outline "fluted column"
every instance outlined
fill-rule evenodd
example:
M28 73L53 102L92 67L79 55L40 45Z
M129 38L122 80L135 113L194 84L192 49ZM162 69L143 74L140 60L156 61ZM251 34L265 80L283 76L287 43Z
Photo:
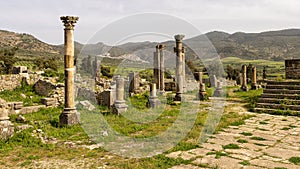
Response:
M79 123L79 121L76 112L75 106L74 89L74 76L75 72L74 61L74 33L73 35L75 23L77 22L79 18L78 17L70 16L63 16L59 18L63 21L64 27L64 57L65 79L65 107L63 112L60 116L60 124L61 126L66 125L71 125Z
M116 99L112 107L112 113L120 115L122 113L126 111L128 107L125 102L124 97L124 78L118 75L116 78Z
M184 37L184 35L175 35L174 37L176 41L176 47L174 48L174 52L175 52L177 56L176 59L176 82L177 80L176 94L174 100L177 101L181 101L183 92L184 80L184 70L183 72L184 65L183 67L184 61L183 62L184 56L184 49L182 45L182 40Z

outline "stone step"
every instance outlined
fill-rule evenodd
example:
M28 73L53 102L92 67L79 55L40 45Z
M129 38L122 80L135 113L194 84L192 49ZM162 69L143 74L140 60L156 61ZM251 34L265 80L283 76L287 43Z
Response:
M267 81L269 80L265 81L267 84L268 85L300 85L300 81L298 80L292 80L278 81Z
M258 103L270 103L277 104L284 103L290 105L300 105L300 100L286 99L269 98L268 98L259 98L258 101Z
M263 90L263 93L267 93L278 94L299 94L300 96L300 90L294 90L280 89L267 89Z
M295 110L300 111L300 105L288 105L280 104L264 103L257 103L256 107L259 108L275 109L284 110Z
M267 98L282 99L289 99L296 100L300 100L300 95L294 94L275 94L267 93L263 93L261 96L261 98Z
M260 113L264 113L276 115L289 115L296 116L300 116L300 111L288 110L281 110L275 109L259 108L254 108L254 111Z
M300 90L300 85L269 85L269 83L266 87L266 89L283 89L296 90Z

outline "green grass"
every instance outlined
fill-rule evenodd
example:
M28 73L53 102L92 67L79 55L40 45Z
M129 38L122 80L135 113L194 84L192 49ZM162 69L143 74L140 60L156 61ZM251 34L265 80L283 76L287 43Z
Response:
M248 141L243 139L238 139L237 142L240 143L248 143Z
M245 136L252 136L253 134L249 132L241 132L243 133L239 133Z
M293 163L297 165L300 164L300 157L293 157L289 158L289 160L292 164Z
M231 143L223 146L221 146L225 149L240 149L240 147L236 144Z
M245 160L241 162L239 163L246 166L251 164L250 163L248 160L247 160Z
M41 101L42 96L39 95L35 93L35 92L32 85L21 84L23 85L21 86L20 86L13 90L12 91L8 90L7 90L0 92L0 98L2 98L8 102L18 101L19 102L23 102L23 105L26 106L31 106L36 104L40 104L40 99ZM26 96L26 98L22 97L21 94L25 94ZM33 98L30 98L31 97Z
M249 139L261 141L263 141L267 140L261 137L257 137L256 136L252 137Z

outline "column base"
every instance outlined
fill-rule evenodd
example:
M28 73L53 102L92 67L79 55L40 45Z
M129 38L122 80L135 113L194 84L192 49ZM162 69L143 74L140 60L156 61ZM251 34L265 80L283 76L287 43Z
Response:
M197 99L202 100L200 101L208 100L208 97L206 92L204 91L200 91L197 96Z
M243 91L248 91L249 90L247 86L242 86L240 89Z
M6 120L1 120L0 123L0 140L4 140L10 137L14 134L14 127L13 123L10 122L12 121Z
M259 88L257 84L252 84L251 86L251 90L257 90Z
M147 107L150 108L157 108L161 103L159 99L157 98L159 97L150 97L150 98L147 103Z
M112 113L115 114L119 115L126 111L127 111L128 107L129 106L125 104L125 101L114 101L116 102L112 105L111 110Z
M59 123L61 127L64 126L69 126L77 124L79 124L80 119L79 117L79 113L74 109L68 109L66 107L59 117L60 121L60 123Z
M214 92L213 96L216 97L221 97L225 95L225 93L223 89L216 89Z
M182 99L182 94L176 93L175 98L174 96L174 101L181 101Z

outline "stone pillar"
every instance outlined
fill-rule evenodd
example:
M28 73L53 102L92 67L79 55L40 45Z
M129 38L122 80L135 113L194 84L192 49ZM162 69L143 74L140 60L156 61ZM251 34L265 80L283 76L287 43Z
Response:
M64 110L60 116L60 126L69 125L73 125L79 123L79 121L75 107L74 88L74 76L75 72L74 61L74 46L73 33L75 24L78 20L79 18L78 17L70 16L63 16L60 18L64 24L64 56L65 78L65 106Z
M112 113L120 115L122 113L126 111L128 107L125 103L124 96L124 78L123 78L118 75L116 78L116 99L113 106L112 107Z
M225 93L224 92L222 86L221 81L217 81L216 91L215 89L213 96L216 97L220 97L224 96Z
M139 89L139 83L140 85L139 78L139 74L135 72L131 72L130 74L129 72L129 91L130 95L136 93L137 93L137 92Z
M160 51L160 70L159 68L160 74L159 72L160 76L160 84L159 88L160 86L159 90L160 89L159 93L160 91L160 94L164 95L165 93L165 86L164 75L165 71L164 60L164 52L165 46L166 45L163 44L159 45L160 49L159 47Z
M200 80L198 80L200 84L203 83L203 72L197 72L198 76L198 79Z
M246 73L247 69L247 67L248 66L244 65L242 67L242 81L241 90L246 91L248 91L247 80L247 71Z
M154 84L155 82L158 89L160 88L160 56L159 45L156 45L156 51L154 53L153 62L154 66L153 64L154 70L153 68L154 76Z
M7 103L3 100L0 99L0 140L3 140L8 138L14 134L14 126L9 119L8 113L9 113L8 107Z
M252 77L251 90L257 90L258 89L257 80L257 76L256 67L253 67L252 70Z
M176 42L176 47L174 48L174 52L175 52L177 56L176 59L176 78L177 82L176 93L174 100L175 101L181 101L183 92L184 82L184 70L183 72L184 65L183 67L184 60L183 62L184 56L184 49L182 45L182 40L184 37L184 35L174 35Z
M198 87L200 87L198 95L199 100L204 101L202 100L207 100L208 99L205 87L205 84L203 83L199 83L200 86Z
M149 108L155 108L159 106L160 104L160 102L158 98L156 92L157 94L156 84L154 83L153 82L150 86L150 97L148 101L147 106Z

